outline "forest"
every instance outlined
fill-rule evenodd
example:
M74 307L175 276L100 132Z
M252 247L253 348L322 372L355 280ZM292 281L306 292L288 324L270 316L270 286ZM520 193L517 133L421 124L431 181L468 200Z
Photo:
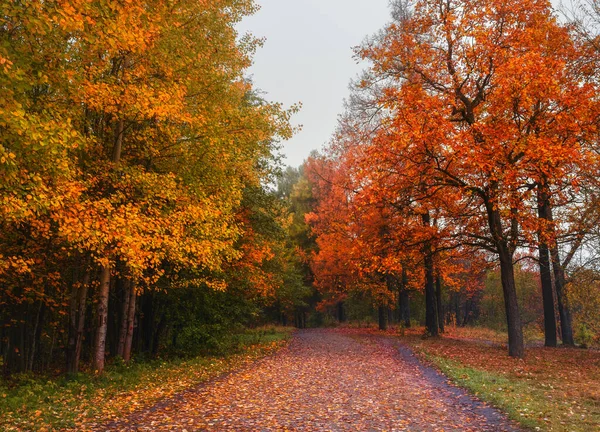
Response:
M354 49L356 59L368 66L351 85L351 93L332 140L298 167L283 166L281 148L298 130L293 120L300 107L268 101L247 73L263 40L236 30L241 20L259 10L254 0L31 0L0 3L0 213L0 390L18 388L20 379L90 379L122 366L237 354L283 328L356 327L435 340L462 329L495 332L507 358L526 359L531 347L557 348L548 355L560 360L560 347L599 348L600 341L600 2L585 0L558 11L547 0L394 0L389 24Z

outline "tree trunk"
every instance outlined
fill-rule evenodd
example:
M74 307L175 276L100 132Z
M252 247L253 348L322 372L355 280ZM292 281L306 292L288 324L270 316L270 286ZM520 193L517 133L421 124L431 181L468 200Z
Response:
M124 359L124 353L128 327L129 302L130 302L132 286L130 280L122 280L122 301L121 320L119 329L119 333L117 351L117 355Z
M436 293L437 307L437 311L439 330L442 333L444 333L444 317L442 301L442 296L441 277L437 274L435 284L436 282Z
M73 369L72 372L74 373L78 372L83 342L85 326L85 318L87 306L86 304L90 278L89 270L85 272L83 280L83 283L79 290L78 299L78 311L75 346L74 356L72 360Z
M439 336L438 326L437 309L434 281L434 266L431 241L427 240L424 244L423 249L425 273L425 290L426 312L426 331L429 336ZM428 212L422 215L423 225L429 227L430 225L430 217Z
M557 347L557 334L556 319L554 307L554 295L552 284L552 279L550 271L550 261L548 248L546 244L540 243L539 248L539 268L541 280L542 297L544 316L545 347Z
M77 372L74 368L74 359L77 331L78 305L79 291L82 287L77 282L73 281L73 285L71 289L71 293L69 311L69 328L67 346L67 356L66 360L67 364L67 373L70 374Z
M381 305L378 308L378 312L379 330L387 330L387 309L385 306Z
M87 270L82 279L78 284L74 283L72 289L70 304L69 335L67 349L67 373L73 374L78 372L83 339L87 294L90 276Z
M524 346L522 326L517 297L515 280L514 275L513 254L514 252L511 246L504 236L500 212L489 198L483 199L486 208L491 237L496 246L500 262L501 280L503 291L508 331L508 347L510 356L520 358L524 357ZM491 189L495 190L495 186Z
M553 241L551 249L551 255L555 286L559 314L562 343L569 346L574 346L573 330L572 325L572 320L569 306L564 292L565 282L565 277L564 270L561 264L557 242Z
M553 293L549 251L547 239L547 234L541 226L538 233L539 243L538 249L539 251L539 268L541 280L542 295L544 318L545 346L550 347L557 347L557 337L556 318L554 306L554 291ZM537 197L538 203L538 214L541 221L547 222L551 219L549 215L550 205L546 184L540 184L538 187L538 193Z
M130 280L129 284L129 292L128 309L126 319L127 324L125 341L124 345L123 358L125 362L129 362L131 358L133 336L136 306L136 291L134 282Z
M98 373L102 373L105 365L105 356L107 329L107 321L108 305L110 286L110 268L108 265L104 265L101 270L100 281L97 303L97 327L94 345L93 369Z
M29 355L29 362L26 368L30 371L33 371L35 356L39 343L41 337L44 312L44 303L41 299L39 306L36 316L35 324L32 337L31 348Z
M405 269L403 269L402 272L400 293L399 294L399 298L401 314L401 318L404 322L404 326L407 328L411 328L410 305L410 301L409 292L407 288L408 282L408 277L407 273Z
M501 272L501 279L504 297L506 317L507 318L509 355L513 357L524 358L524 346L522 326L517 297L512 256L506 248L500 248L499 253Z

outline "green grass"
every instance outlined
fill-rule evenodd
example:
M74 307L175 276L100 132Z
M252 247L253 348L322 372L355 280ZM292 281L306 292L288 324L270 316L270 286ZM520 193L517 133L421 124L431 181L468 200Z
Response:
M11 377L10 381L0 381L0 430L6 431L19 430L30 430L85 429L85 425L117 418L203 382L211 378L243 366L280 348L292 333L293 329L272 327L245 331L239 336L240 343L230 353L219 356L155 360L127 365L115 363L108 365L104 374L100 376L81 374L71 377L62 376L57 378L23 375Z
M425 356L458 386L465 388L475 395L506 413L510 418L526 428L533 430L546 431L561 431L584 432L594 430L598 427L598 407L591 402L585 402L585 406L566 397L561 400L552 395L548 390L554 390L549 385L508 375L463 366L458 362L435 356ZM595 415L579 416L577 412L597 413Z

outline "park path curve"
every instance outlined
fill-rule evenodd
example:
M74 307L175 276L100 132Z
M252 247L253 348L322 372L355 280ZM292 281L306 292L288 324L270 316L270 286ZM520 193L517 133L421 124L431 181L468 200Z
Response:
M442 375L419 362L408 349L392 338L373 335L357 330L339 330L317 329L296 332L289 346L272 356L260 360L248 367L226 375L134 414L121 421L106 425L98 430L109 431L194 431L198 430L221 431L519 431L503 414L448 383Z

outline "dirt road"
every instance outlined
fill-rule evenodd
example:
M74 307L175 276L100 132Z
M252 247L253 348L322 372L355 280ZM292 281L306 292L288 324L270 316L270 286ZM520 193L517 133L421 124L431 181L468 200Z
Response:
M296 333L289 346L277 354L259 361L247 368L227 375L135 414L120 422L106 425L99 430L140 431L199 430L232 431L518 431L502 414L478 401L456 387L449 385L444 377L415 359L408 349L391 339L351 330L304 330Z

